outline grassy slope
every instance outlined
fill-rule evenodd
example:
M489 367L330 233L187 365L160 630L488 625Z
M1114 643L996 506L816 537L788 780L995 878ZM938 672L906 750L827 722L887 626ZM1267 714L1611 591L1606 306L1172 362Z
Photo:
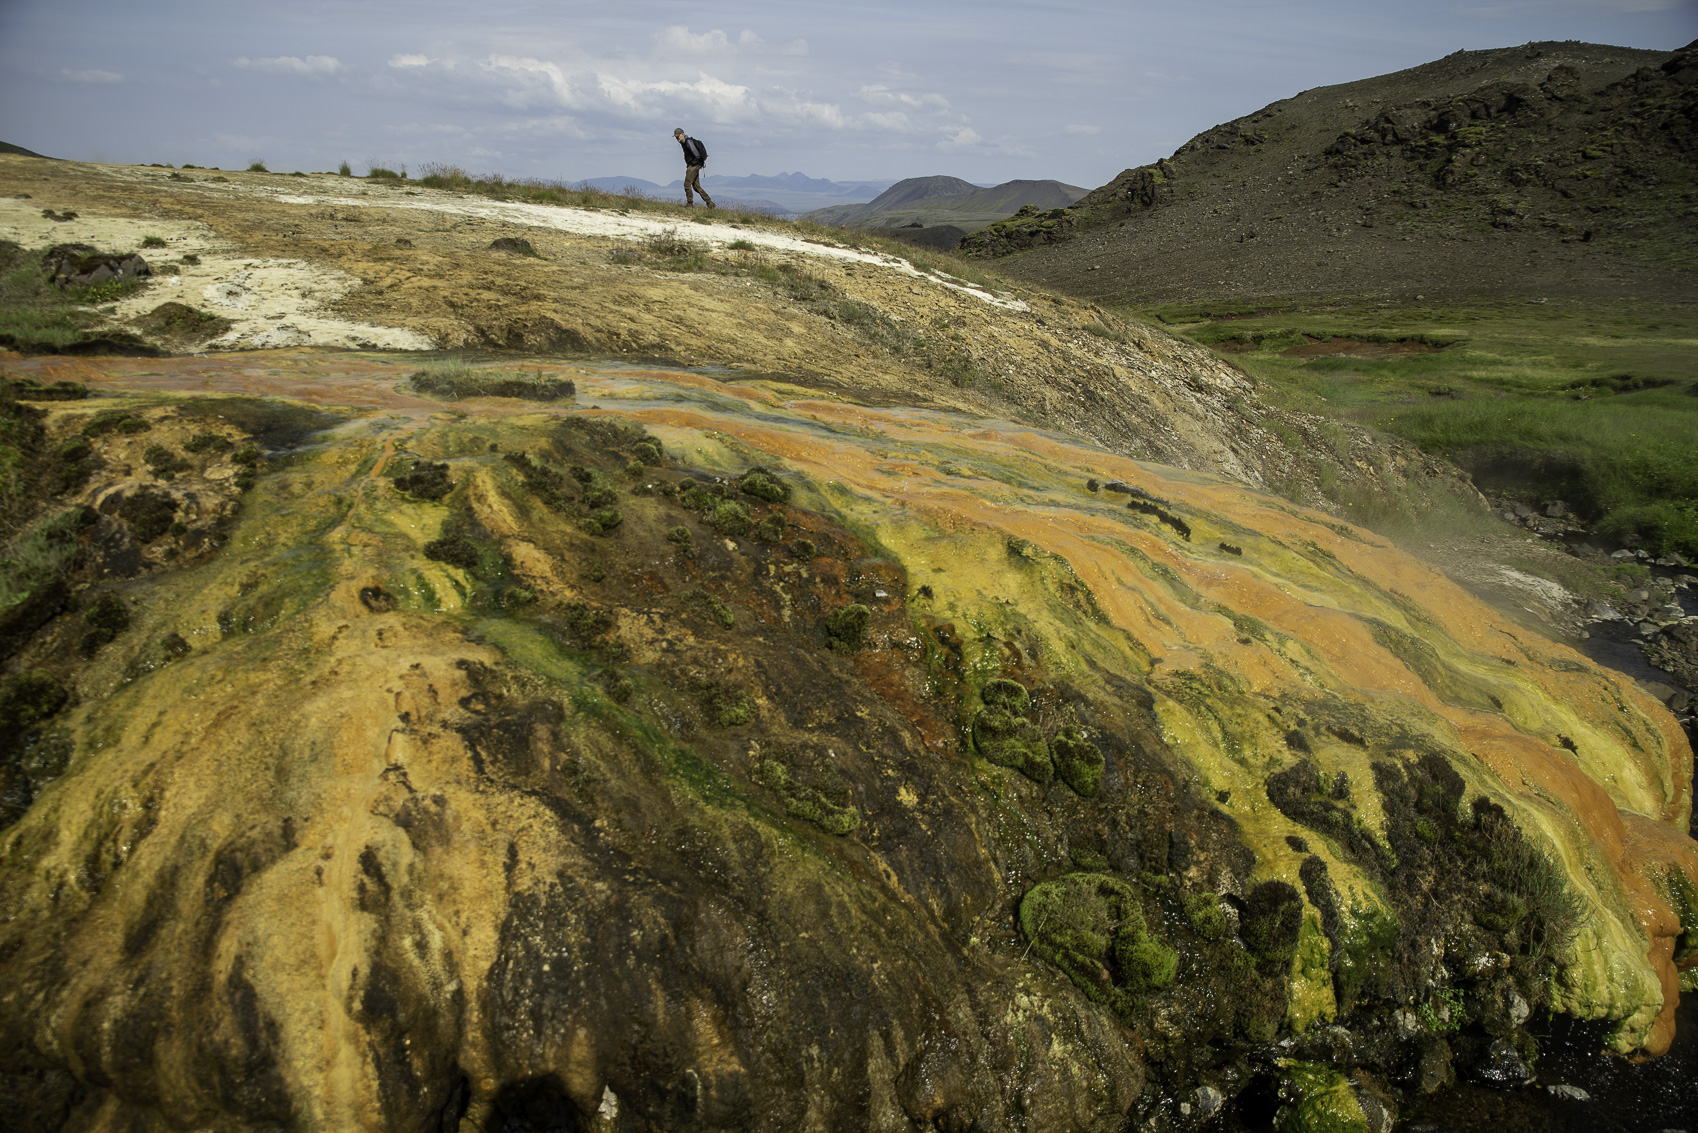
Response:
M1402 307L1362 302L1271 309L1200 304L1148 308L1132 313L1160 319L1192 340L1221 349L1261 382L1264 395L1293 407L1329 415L1400 436L1469 469L1483 489L1515 495L1537 504L1561 497L1607 537L1637 532L1651 549L1698 556L1698 390L1690 363L1698 338L1698 311L1677 304L1473 302ZM1369 340L1421 339L1444 348L1436 352L1378 359L1342 355L1296 356L1285 353L1314 337Z

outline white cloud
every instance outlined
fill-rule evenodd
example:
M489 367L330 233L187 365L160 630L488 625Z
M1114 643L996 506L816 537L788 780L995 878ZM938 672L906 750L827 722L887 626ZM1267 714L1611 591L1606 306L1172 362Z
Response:
M428 56L420 54L413 54L397 53L388 60L388 66L395 68L414 68L428 65L431 61Z
M320 76L336 74L345 70L344 66L335 56L309 55L304 58L289 56L253 59L240 57L232 61L232 65L239 68L256 70L274 74Z
M658 36L658 44L663 50L691 54L727 54L735 50L725 33L718 29L698 34L681 25L674 25L664 29Z
M971 126L961 126L957 127L943 127L942 130L948 135L940 145L943 149L958 149L974 147L981 143L983 139Z
M749 54L807 55L809 50L807 40L798 38L779 45L769 45L759 34L747 29L740 32L734 42L723 30L715 29L700 33L691 32L685 25L672 25L662 30L656 37L657 45L663 54L676 55L714 55L719 56Z
M1070 124L1065 127L1065 133L1069 135L1094 135L1100 133L1101 127L1096 125L1076 124Z
M60 70L59 75L60 79L68 82L88 84L114 84L123 82L123 75L107 71L95 69L86 70Z

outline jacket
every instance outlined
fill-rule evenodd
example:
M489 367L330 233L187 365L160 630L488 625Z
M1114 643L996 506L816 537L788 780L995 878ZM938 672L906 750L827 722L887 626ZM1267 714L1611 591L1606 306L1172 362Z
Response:
M704 143L692 137L687 136L680 141L687 167L705 165L707 158L707 153Z

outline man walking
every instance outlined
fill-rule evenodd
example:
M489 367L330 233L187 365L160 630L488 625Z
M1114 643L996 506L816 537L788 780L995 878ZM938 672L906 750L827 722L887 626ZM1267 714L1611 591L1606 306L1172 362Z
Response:
M707 153L704 143L686 135L681 127L674 130L674 137L681 145L686 165L684 184L687 208L693 205L693 193L699 193L707 208L715 207L711 198L700 184L700 172L707 159Z

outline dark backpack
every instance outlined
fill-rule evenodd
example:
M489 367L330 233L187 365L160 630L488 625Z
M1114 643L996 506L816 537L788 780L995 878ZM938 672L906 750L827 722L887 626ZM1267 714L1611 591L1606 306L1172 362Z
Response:
M708 155L705 145L700 139L695 138L691 138L700 154L698 164L705 165Z

